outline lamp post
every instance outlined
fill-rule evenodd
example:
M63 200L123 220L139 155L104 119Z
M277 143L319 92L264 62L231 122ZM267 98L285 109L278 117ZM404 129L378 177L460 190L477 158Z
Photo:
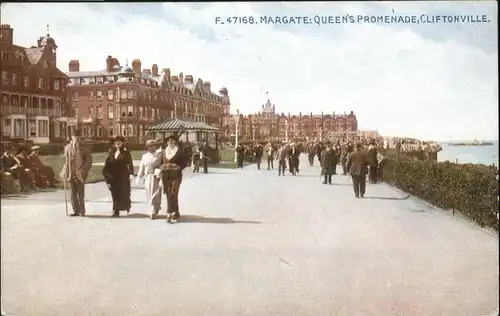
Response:
M255 141L255 130L256 128L254 120L252 123L252 140Z
M285 141L288 142L288 121L289 120L285 119Z
M236 150L238 146L239 127L239 111L237 108L236 112L235 123L235 155L234 162L237 162L237 152Z

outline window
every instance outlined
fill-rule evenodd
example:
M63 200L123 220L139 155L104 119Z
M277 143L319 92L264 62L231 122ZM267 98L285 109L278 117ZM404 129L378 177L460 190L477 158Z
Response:
M19 80L18 75L17 73L12 73L12 85L17 85L19 84Z
M2 130L3 136L10 136L11 134L11 119L5 119L3 125L3 132Z
M89 77L89 84L94 84L95 82L95 78L93 77Z
M30 86L30 77L28 76L24 76L24 87L29 88Z
M44 61L44 68L50 68L50 63L48 61Z
M109 76L108 75L107 80L109 83L113 83L114 81L114 77L113 76Z
M89 100L94 100L95 98L94 91L92 90L90 91L89 92Z
M23 119L15 119L14 122L14 137L25 137L25 127L26 121Z
M128 124L128 128L127 133L128 136L134 136L134 126L132 124Z
M44 120L39 120L38 123L38 137L47 137L49 136L49 132L48 121Z
M61 104L60 100L56 99L55 102L55 106L54 104L55 110L55 115L58 116L62 116L62 113Z
M73 101L78 101L79 99L79 93L75 91L74 93L73 91Z
M133 99L134 95L134 94L133 90L127 90L127 95L128 99Z
M97 84L103 84L104 82L104 77L97 77L96 80Z
M114 119L114 108L112 104L108 104L108 119Z
M103 109L101 104L100 104L98 105L97 106L97 118L101 120L103 119Z
M121 92L121 97L119 97L123 100L126 100L127 98L127 91L124 89L122 89Z
M102 126L98 126L97 129L97 137L102 137L103 132L102 131Z
M57 79L55 79L54 82L54 90L56 91L60 91L60 81Z
M129 117L131 117L134 115L133 111L134 113L134 109L132 105L129 105L127 111Z
M103 96L103 92L100 90L98 90L97 93L97 100L102 100Z
M109 126L108 129L108 136L111 137L112 137L114 132L113 130L113 126Z
M127 107L126 105L122 105L120 108L119 113L120 111L120 116L122 117L126 117L127 115Z
M29 122L29 136L32 137L36 137L36 120L34 119L30 119Z
M38 80L38 88L43 90L45 87L45 82L43 77L39 77Z
M2 70L2 84L7 85L9 82L8 75L7 71Z
M113 100L114 98L114 91L110 89L109 91L108 89L108 100Z

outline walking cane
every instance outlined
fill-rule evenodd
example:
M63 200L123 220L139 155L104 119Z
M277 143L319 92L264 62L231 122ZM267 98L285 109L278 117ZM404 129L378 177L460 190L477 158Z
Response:
M69 216L68 211L68 206L67 189L67 182L65 178L63 178L64 197L65 201L65 208L66 216Z

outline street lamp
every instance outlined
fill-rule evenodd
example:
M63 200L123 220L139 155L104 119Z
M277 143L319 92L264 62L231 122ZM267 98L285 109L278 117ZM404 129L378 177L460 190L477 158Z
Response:
M252 121L252 140L255 141L255 130L256 128L255 123L256 122Z
M235 123L235 155L234 162L237 162L237 151L238 143L239 125L239 111L237 108L236 112Z
M285 119L285 141L288 142L288 121L289 120Z

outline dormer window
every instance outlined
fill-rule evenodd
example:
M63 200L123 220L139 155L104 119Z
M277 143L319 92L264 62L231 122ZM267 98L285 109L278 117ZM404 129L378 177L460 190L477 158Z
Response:
M89 84L94 84L95 82L95 78L93 77L89 77Z
M99 84L105 83L104 82L104 78L102 77L97 77L96 79L96 83Z

